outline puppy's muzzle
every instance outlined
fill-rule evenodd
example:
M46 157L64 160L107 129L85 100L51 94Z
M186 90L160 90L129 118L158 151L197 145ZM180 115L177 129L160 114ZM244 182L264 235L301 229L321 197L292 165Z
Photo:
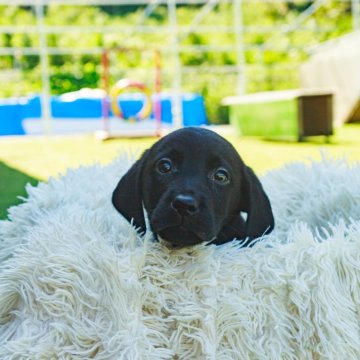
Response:
M150 220L153 231L165 242L166 242L172 246L179 247L194 245L209 240L214 236L212 232L210 234L208 228L203 228L206 221L204 217L206 211L202 211L199 200L192 194L181 192L183 193L172 194L169 200L166 201L166 206L158 206L158 209L163 211L162 213L156 212L155 216L151 216Z
M182 216L182 217L195 215L198 211L198 203L194 197L190 195L180 194L175 197L171 203L171 207L180 215Z

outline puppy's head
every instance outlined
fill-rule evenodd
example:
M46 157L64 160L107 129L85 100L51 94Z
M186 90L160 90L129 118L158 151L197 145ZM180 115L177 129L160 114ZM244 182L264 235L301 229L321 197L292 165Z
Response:
M151 230L164 240L174 246L182 247L212 241L217 244L223 243L234 239L253 239L271 231L275 225L269 201L259 181L250 168L245 165L236 151L230 143L212 131L199 128L184 128L167 135L152 146L142 156L121 179L114 192L112 200L115 207L128 221L133 221L140 231L145 231L146 226L143 211L143 205L148 213ZM242 219L241 212L247 212L246 222Z

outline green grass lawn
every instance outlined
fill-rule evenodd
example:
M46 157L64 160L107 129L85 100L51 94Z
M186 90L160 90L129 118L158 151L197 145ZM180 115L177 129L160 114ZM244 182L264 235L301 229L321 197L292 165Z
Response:
M135 151L147 148L156 140L152 138L140 139L120 139L101 142L90 136L46 137L25 137L0 137L0 218L6 217L7 208L20 202L17 196L25 196L24 186L28 182L35 184L39 181L45 181L51 176L57 176L64 173L66 169L91 164L95 162L108 163L120 153L131 150ZM309 159L319 159L321 150L334 157L340 157L345 156L351 160L360 160L360 123L345 126L337 131L329 144L325 143L323 137L311 138L308 142L302 143L279 141L268 141L257 138L240 137L228 137L239 152L246 163L254 169L260 175L267 171L281 166L286 163L294 161L305 161Z

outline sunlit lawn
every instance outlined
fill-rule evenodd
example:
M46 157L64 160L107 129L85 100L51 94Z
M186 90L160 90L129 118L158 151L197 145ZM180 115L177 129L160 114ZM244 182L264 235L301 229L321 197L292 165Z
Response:
M6 209L11 205L18 203L17 196L25 196L24 187L27 182L34 184L39 180L45 181L49 176L57 176L65 172L67 168L91 164L95 162L108 163L120 153L129 150L140 151L150 146L156 139L149 138L145 139L120 139L101 142L90 136L52 137L30 137L0 138L0 218L4 218L6 214ZM267 171L281 166L285 163L293 161L304 161L314 158L319 159L321 150L334 157L345 156L351 160L360 160L360 124L346 125L337 131L330 143L326 143L322 137L312 138L308 142L302 143L291 141L268 141L256 138L227 137L238 150L245 162L255 170L260 175Z

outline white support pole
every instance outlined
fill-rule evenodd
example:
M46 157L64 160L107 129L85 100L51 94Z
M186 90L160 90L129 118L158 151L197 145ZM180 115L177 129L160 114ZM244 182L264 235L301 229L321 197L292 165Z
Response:
M192 21L189 26L187 30L182 34L180 38L183 39L185 38L195 30L206 16L212 11L219 2L219 0L209 0L201 9L199 12Z
M352 14L353 30L355 31L360 30L360 0L352 0Z
M41 76L42 85L41 100L42 120L44 125L44 129L46 134L51 134L51 117L50 94L49 65L48 62L47 39L46 36L44 18L44 0L37 0L35 5L37 24L39 38L40 54Z
M246 77L245 72L246 62L244 46L244 39L243 32L244 30L243 25L242 4L242 0L233 0L234 23L235 43L236 50L237 70L237 94L241 95L246 93Z
M138 20L135 26L138 26L144 23L144 22L158 6L159 4L159 0L150 0L148 4L144 10L141 16Z
M294 19L293 23L289 26L287 28L283 33L282 31L282 35L292 32L296 30L312 16L323 4L325 4L326 0L314 0L312 4L307 8L295 19Z
M150 0L148 4L135 24L131 29L127 35L128 37L132 36L135 32L139 30L139 29L145 21L159 5L159 0Z
M178 29L177 25L176 6L176 0L168 0L168 11L169 21L171 32L172 53L173 67L172 71L173 75L172 96L172 110L173 126L175 129L183 127L182 97L181 95L182 73L180 55L179 50Z

